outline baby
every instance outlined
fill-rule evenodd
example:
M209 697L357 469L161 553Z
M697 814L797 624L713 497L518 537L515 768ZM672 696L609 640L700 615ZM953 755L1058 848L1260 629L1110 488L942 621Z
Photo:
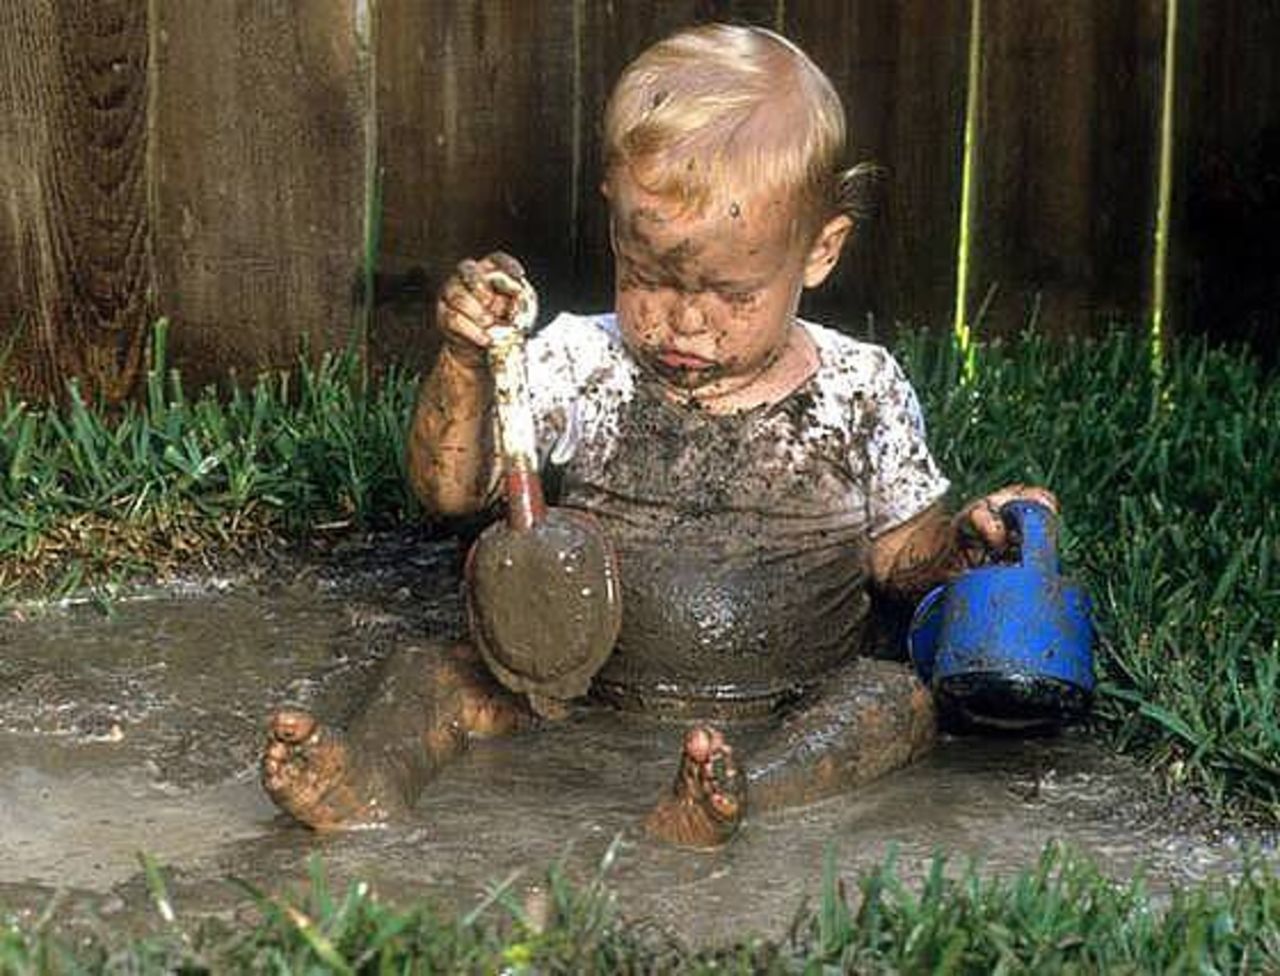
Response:
M831 794L908 762L933 741L931 698L906 666L857 657L868 619L871 587L904 604L1007 545L998 507L1017 497L1057 506L1046 490L1012 485L950 514L941 501L949 486L927 449L917 397L888 352L796 317L801 293L828 278L855 224L848 205L859 171L839 172L845 140L843 108L828 79L797 47L775 33L755 27L708 25L683 31L647 49L621 76L605 113L604 185L617 270L614 313L558 316L529 342L529 373L540 451L554 469L558 505L588 512L602 525L618 553L624 619L616 646L593 682L592 696L618 707L677 717L689 723L674 789L660 800L645 823L654 836L690 846L714 846L734 834L750 802L759 809ZM343 735L294 710L273 716L263 763L264 786L282 808L317 829L384 820L413 802L424 782L471 738L537 724L526 700L501 688L468 645L408 649L389 663L381 691ZM499 495L487 330L510 319L523 272L516 259L497 253L461 263L436 304L443 349L421 389L410 432L409 467L415 490L437 516L469 515L489 508ZM769 729L740 767L722 722L749 718Z

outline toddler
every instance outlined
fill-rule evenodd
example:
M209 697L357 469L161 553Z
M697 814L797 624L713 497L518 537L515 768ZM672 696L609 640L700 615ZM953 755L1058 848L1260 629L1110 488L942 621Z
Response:
M556 469L557 504L591 513L618 552L623 612L621 635L591 689L600 702L689 722L674 788L647 817L649 832L674 843L710 847L732 836L747 809L807 800L849 787L909 761L933 741L933 702L906 665L859 658L873 588L904 604L1007 545L998 507L1017 497L1057 505L1047 490L1014 485L949 514L942 501L949 486L926 446L918 398L887 351L796 316L801 293L827 279L855 225L850 205L860 170L843 171L844 111L830 82L802 51L774 32L755 27L710 25L687 29L651 47L625 70L606 108L603 191L610 215L617 299L611 314L557 316L529 342L529 377L541 456ZM312 827L332 827L386 819L413 801L424 781L473 737L537 724L527 702L497 685L468 645L408 649L390 665L384 689L343 735L294 710L275 715L263 761L263 784L282 807ZM517 296L500 282L524 277L515 258L495 253L462 263L441 291L435 314L445 344L419 395L410 433L409 468L416 492L436 515L473 515L498 501L492 393L485 355L489 329L510 319ZM739 764L725 723L750 719L769 726L764 742Z

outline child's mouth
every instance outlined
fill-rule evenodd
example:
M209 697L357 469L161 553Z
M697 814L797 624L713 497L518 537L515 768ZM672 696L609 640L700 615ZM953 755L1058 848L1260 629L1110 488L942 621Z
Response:
M695 355L668 350L660 350L655 357L656 363L666 371L677 372L698 372L710 369L716 366L715 362Z
M650 359L654 369L667 384L687 390L698 388L710 382L719 375L722 368L719 363L691 354L665 350L660 350Z

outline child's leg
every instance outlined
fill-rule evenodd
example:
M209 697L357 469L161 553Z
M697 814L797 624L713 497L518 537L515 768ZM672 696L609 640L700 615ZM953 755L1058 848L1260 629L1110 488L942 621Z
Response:
M821 688L815 698L787 716L778 732L750 757L749 787L753 809L764 810L810 802L850 789L910 763L932 748L936 735L936 713L932 697L907 664L861 658L846 665Z
M294 818L318 830L381 822L405 811L414 803L423 786L446 761L466 747L469 736L501 734L531 724L533 718L522 702L495 682L471 647L435 645L397 649L384 663L377 689L345 734L325 727L306 711L280 711L270 719L261 769L263 785L274 801Z
M749 797L752 808L757 811L809 802L844 791L909 763L932 745L937 727L932 697L904 664L858 658L834 675L815 696L791 714L749 757L746 773L737 769L731 748L719 731L698 726L686 736L680 767L672 793L662 799L646 821L648 831L659 838L687 846L714 846L730 838L740 823Z

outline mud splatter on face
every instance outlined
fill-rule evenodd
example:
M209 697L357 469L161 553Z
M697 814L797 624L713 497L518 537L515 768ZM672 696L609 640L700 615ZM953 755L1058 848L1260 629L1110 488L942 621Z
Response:
M687 238L670 248L656 255L658 267L663 273L677 280L685 280L692 277L693 263L702 252L703 246Z
M673 399L683 402L687 394L703 400L709 409L725 412L766 402L802 381L808 358L798 353L792 339L796 308L804 284L802 251L782 231L786 223L776 211L787 202L774 193L746 193L742 188L724 187L707 206L686 206L625 179L611 198L615 232L617 312L628 348L655 375L667 381Z
M640 206L633 208L627 216L626 225L626 232L629 240L645 247L652 247L651 240L646 224L660 226L665 224L666 220L656 208Z
M730 362L713 363L704 367L692 368L668 365L660 361L646 361L642 368L660 376L663 381L675 388L692 391L718 379L733 370L734 364Z

